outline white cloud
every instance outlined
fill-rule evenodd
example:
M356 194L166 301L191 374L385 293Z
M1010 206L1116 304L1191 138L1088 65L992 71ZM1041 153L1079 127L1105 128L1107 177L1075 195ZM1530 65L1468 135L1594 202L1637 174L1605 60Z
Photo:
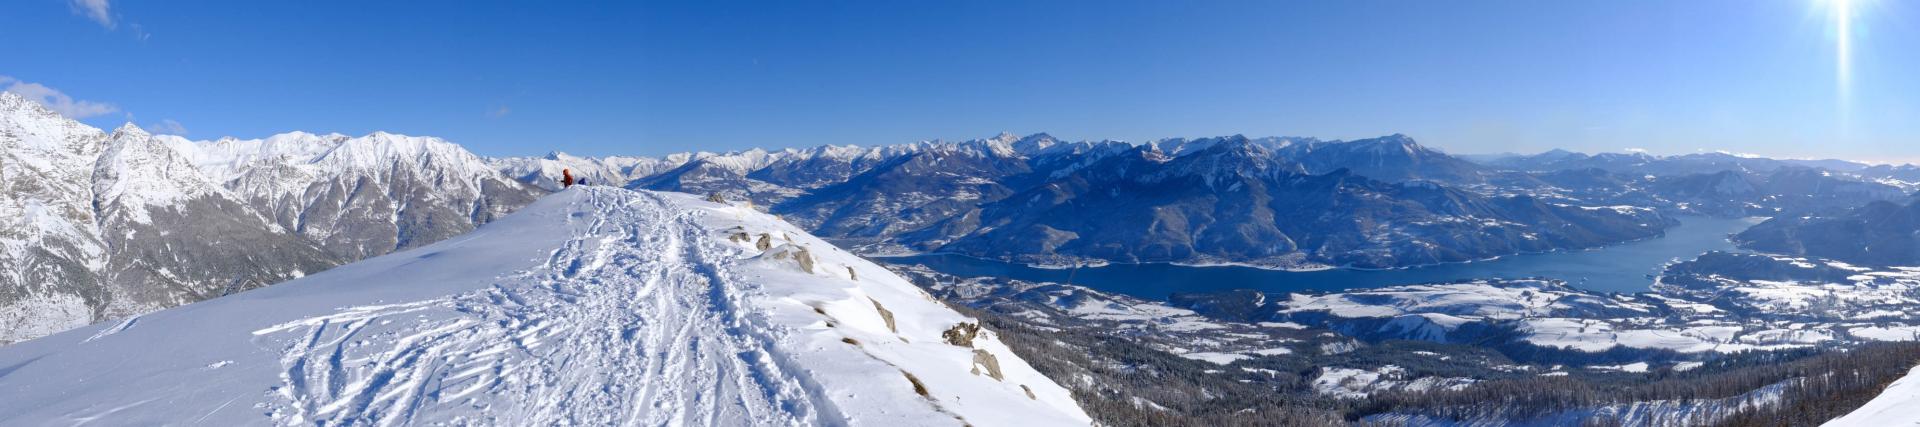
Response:
M171 119L162 119L160 122L153 123L145 128L154 134L184 136L188 134L188 130L180 123Z
M1625 149L1626 152L1633 153L1648 153L1648 150L1643 148L1631 147Z
M510 114L511 110L506 106L503 105L489 110L486 114L488 118L502 118Z
M22 81L8 76L0 75L0 86L4 86L3 91L13 93L34 101L69 118L78 119L100 116L119 111L118 107L110 103L76 100L60 91L40 84Z
M111 14L109 0L70 0L74 12L82 15L100 24L109 29L115 28L115 23Z

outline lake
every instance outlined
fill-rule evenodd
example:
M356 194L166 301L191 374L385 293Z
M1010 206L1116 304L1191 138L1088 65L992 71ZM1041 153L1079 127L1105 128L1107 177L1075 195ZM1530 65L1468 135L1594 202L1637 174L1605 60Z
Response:
M1284 271L1232 266L1193 267L1159 263L1121 264L1073 269L1049 269L949 254L935 254L874 258L880 261L898 264L921 264L941 272L962 276L995 276L1029 281L1068 282L1105 291L1162 301L1172 292L1199 292L1241 289L1281 292L1309 290L1334 291L1359 288L1483 278L1547 277L1563 280L1576 287L1607 292L1645 292L1665 265L1676 260L1687 260L1711 250L1736 251L1727 237L1759 222L1762 218L1729 219L1682 215L1679 225L1667 230L1665 236L1589 250L1520 254L1489 260L1381 270L1337 269L1314 271Z

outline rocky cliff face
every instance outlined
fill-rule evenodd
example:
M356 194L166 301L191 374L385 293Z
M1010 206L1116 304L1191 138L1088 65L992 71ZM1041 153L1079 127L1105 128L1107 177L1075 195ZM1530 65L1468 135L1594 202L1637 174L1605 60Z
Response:
M232 167L217 179L280 226L318 242L331 252L351 260L417 246L463 233L531 202L542 190L508 178L457 145L435 138L378 133L356 138L298 133L262 140L224 140L193 144L187 148L201 165Z
M184 304L296 278L343 263L342 257L273 223L201 173L187 159L138 128L126 125L113 133L93 169L95 213L106 249L104 269L98 273L111 285L89 299L94 320L117 318Z
M0 196L0 342L15 341L85 324L95 318L89 301L98 301L111 284L98 272L105 268L105 247L90 198L92 164L107 136L98 130L65 118L31 101L10 93L0 93Z

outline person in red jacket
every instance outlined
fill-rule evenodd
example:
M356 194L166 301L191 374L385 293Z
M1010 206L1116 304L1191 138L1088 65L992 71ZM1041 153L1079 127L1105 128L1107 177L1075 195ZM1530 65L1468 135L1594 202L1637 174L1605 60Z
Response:
M573 177L571 176L570 169L563 169L563 188L571 187L575 181Z

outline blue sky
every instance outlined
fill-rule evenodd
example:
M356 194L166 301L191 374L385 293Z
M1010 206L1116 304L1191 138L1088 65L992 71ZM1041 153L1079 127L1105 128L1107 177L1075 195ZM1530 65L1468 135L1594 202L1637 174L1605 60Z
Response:
M756 2L246 1L22 0L0 14L0 85L49 97L105 128L127 121L207 139L223 136L258 137L290 130L361 134L377 130L447 137L485 155L535 155L554 150L593 155L847 144L881 144L1044 131L1068 139L1125 139L1238 134L1360 138L1401 132L1456 153L1647 149L1660 154L1720 150L1784 156L1920 161L1920 6L1892 0L1854 0L1851 95L1844 103L1837 82L1836 33L1826 0L1168 2L1164 1Z

